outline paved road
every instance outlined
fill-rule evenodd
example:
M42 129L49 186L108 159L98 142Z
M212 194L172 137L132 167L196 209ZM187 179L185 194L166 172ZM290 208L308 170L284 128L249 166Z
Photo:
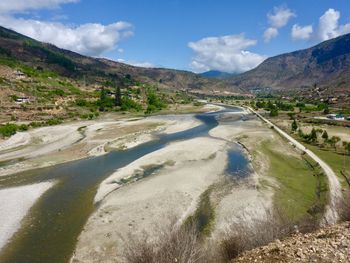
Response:
M247 107L248 109L269 125L274 127L275 131L292 143L297 148L304 152L320 165L326 175L328 179L329 192L330 196L329 204L326 207L324 218L324 224L332 224L336 223L339 217L337 210L337 207L342 197L341 188L339 181L333 170L322 160L315 154L311 150L307 149L304 145L300 143L285 132L279 128L274 124L249 107Z

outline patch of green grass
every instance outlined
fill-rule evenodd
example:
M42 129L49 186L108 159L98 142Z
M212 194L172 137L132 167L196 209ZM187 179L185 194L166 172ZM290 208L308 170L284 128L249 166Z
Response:
M298 220L305 216L308 212L313 215L323 209L327 194L327 186L324 175L317 169L313 169L308 161L289 155L284 155L277 151L273 150L273 145L271 141L261 143L261 150L269 160L269 166L268 175L276 179L278 186L275 191L274 198L274 204L289 217L294 220ZM316 194L319 188L319 196ZM320 209L315 209L316 206Z
M212 189L211 187L205 191L201 194L199 204L194 214L188 217L185 222L184 225L194 223L197 227L198 233L205 237L205 236L209 236L213 228L215 220L215 209L212 203L211 204L210 196Z
M342 186L346 186L347 185L345 181L343 176L341 175L340 171L345 171L350 172L350 156L348 155L344 155L336 153L334 151L323 149L321 149L317 146L316 146L308 144L305 146L307 147L311 150L324 161L331 167L336 174L340 180L342 184Z

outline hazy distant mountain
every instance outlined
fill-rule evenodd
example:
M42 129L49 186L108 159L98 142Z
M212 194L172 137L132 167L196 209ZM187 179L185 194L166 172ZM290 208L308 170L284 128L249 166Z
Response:
M269 58L254 69L237 76L230 78L230 82L233 86L245 89L268 88L277 89L287 91L294 89L303 89L311 87L315 84L320 87L326 87L330 90L339 92L346 91L350 91L350 33L321 43L311 48L284 54Z
M212 70L208 71L198 74L204 77L211 78L226 78L232 76L236 75L235 74L224 72L215 70Z

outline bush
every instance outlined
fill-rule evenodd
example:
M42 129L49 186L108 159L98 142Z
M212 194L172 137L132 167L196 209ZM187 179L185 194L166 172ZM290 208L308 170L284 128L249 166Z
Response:
M274 117L278 116L278 110L276 108L272 108L274 109L271 109L269 116L270 114L270 117Z
M123 257L126 262L135 263L147 263L170 262L185 262L189 263L200 262L204 262L204 254L201 250L197 232L195 226L189 225L181 227L177 227L175 223L160 228L158 226L155 232L156 239L145 234L140 238L136 238L133 236L129 236L123 240L125 245L123 252Z
M47 125L50 126L58 125L62 123L62 120L57 118L53 118L48 120L44 123Z
M153 105L148 105L148 106L145 112L146 114L150 114L159 110Z
M232 223L222 234L223 238L219 245L218 252L219 250L219 255L218 255L222 262L229 262L241 254L242 252L253 249L257 247L263 246L277 239L283 239L297 232L307 233L316 230L319 226L319 220L309 216L301 219L297 222L294 221L285 216L283 212L276 209L273 212L266 209L264 218L246 218L248 219L242 218L237 222Z
M15 124L12 124L8 123L4 125L0 125L0 133L2 136L3 137L9 137L13 135L17 132L18 128L19 127Z
M27 131L29 128L29 126L25 124L21 124L18 128L19 131Z
M49 93L53 95L60 96L64 96L65 94L64 90L60 89L54 89L55 90L51 90Z
M141 104L138 103L132 99L127 96L123 96L121 99L121 110L125 111L132 110L132 109L137 111L141 111L142 109L142 108Z
M158 111L166 107L166 103L160 98L152 88L149 88L147 92L147 100L148 106L146 112L147 114L150 113Z
M84 99L77 99L75 102L76 105L80 107L84 107L88 105L87 101Z

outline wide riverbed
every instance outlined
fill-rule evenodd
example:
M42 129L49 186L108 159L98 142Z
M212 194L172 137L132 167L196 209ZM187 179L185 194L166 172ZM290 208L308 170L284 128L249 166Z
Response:
M208 132L222 122L226 125L235 125L236 120L221 118L231 112L239 112L243 109L231 107L221 111L195 115L203 123L195 128L171 134L158 134L156 139L127 150L111 152L105 155L76 161L38 170L34 170L12 175L0 177L0 190L7 188L49 182L53 182L53 187L46 191L31 208L22 223L20 228L1 251L0 256L0 262L68 262L72 255L79 235L89 217L95 208L93 201L99 184L115 171L148 154L163 148L170 143L176 141L208 136ZM232 149L228 150L228 157L227 174L236 175L247 175L247 160L242 150L238 145L232 145Z

